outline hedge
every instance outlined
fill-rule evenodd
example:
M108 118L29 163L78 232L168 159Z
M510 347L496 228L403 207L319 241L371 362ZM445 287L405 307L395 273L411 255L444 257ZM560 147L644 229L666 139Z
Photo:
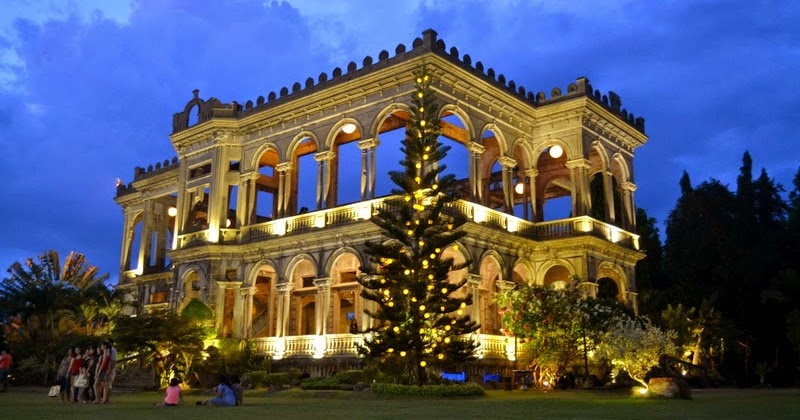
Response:
M398 395L421 396L456 397L483 396L484 392L483 388L477 384L473 383L441 385L424 385L420 386L383 383L374 383L371 388L373 392L377 394Z

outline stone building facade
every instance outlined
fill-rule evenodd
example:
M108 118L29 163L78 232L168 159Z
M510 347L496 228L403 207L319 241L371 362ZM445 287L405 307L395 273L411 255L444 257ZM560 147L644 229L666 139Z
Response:
M371 325L359 293L359 267L367 262L363 243L382 240L379 230L367 219L392 194L388 171L399 167L399 149L408 115L408 99L414 88L412 72L424 63L435 77L434 90L440 102L443 142L453 147L444 163L460 180L460 197L451 210L467 215L466 238L443 254L459 261L472 260L470 268L450 274L455 279L467 278L473 301L470 312L479 323L480 359L487 363L508 363L518 357L514 341L502 335L494 294L521 283L559 287L577 278L586 294L613 297L636 309L635 263L643 257L634 230L635 218L633 166L634 150L645 143L644 120L623 109L616 93L600 94L583 76L563 89L534 93L453 48L448 49L433 30L427 30L407 48L401 43L394 50L320 75L242 104L194 95L181 112L174 114L171 140L178 157L135 171L132 183L118 185L116 200L124 214L119 288L127 291L140 310L167 309L179 311L192 299L200 299L213 309L218 336L252 340L258 352L279 360L314 363L356 359L355 343L361 338L348 330L353 318L361 328Z

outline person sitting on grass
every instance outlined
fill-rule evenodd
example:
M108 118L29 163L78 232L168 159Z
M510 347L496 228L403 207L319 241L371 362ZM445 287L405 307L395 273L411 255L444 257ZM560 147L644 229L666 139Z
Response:
M172 378L165 392L165 397L163 401L164 402L156 403L157 406L177 406L183 402L180 383L182 382L177 378Z
M218 396L209 400L202 401L198 401L197 405L226 406L236 406L236 399L235 394L232 388L229 379L225 376L220 377L220 383L216 389Z
M238 375L232 375L230 379L231 385L231 389L233 390L235 398L235 405L243 405L243 388L241 384L241 381Z

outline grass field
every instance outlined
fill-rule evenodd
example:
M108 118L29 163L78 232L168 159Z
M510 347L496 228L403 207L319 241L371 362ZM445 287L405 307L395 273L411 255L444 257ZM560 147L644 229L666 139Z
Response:
M226 418L341 419L455 419L462 418L506 419L541 418L551 419L570 418L642 419L673 418L726 419L787 419L800 418L800 389L752 390L695 390L691 400L630 399L628 392L588 391L557 391L553 392L523 391L489 391L485 397L456 399L397 397L378 396L368 392L357 393L341 391L308 391L292 390L268 395L264 390L246 391L244 406L223 408L196 406L194 402L207 397L197 394L184 396L186 406L174 407L154 407L153 403L161 400L161 394L153 392L119 393L112 394L112 401L106 405L64 403L46 396L47 389L17 388L0 395L0 418L19 419L73 419L102 418L112 420L157 418L222 419Z

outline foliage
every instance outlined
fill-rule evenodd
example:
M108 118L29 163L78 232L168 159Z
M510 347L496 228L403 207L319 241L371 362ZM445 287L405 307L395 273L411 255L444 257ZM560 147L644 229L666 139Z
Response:
M182 378L191 369L192 365L202 354L206 332L202 327L193 321L170 312L152 312L136 317L119 317L114 331L115 345L121 352L137 353L152 365L164 384L172 377Z
M665 268L671 285L661 294L678 298L670 303L698 308L698 313L704 302L716 294L717 298L709 315L718 331L705 330L704 344L697 347L706 353L695 352L696 362L706 363L737 383L753 383L756 378L752 372L759 361L775 365L775 378L784 384L791 384L793 367L799 362L788 341L785 319L796 306L792 272L800 270L800 170L794 180L794 189L788 193L788 202L782 197L783 187L772 179L763 168L759 173L753 170L753 158L745 151L736 184L736 192L731 192L728 187L713 179L694 187L685 171L680 183L682 194L666 221ZM651 315L649 296L658 294L640 288L645 307ZM668 302L662 299L663 310ZM705 344L715 343L710 348Z
M671 355L675 353L676 348L673 342L676 334L672 331L663 331L644 317L640 321L629 319L617 319L603 336L597 352L607 358L618 371L623 370L633 379L647 387L646 376L651 369L657 366L662 355Z
M657 317L665 303L672 300L666 290L670 285L664 266L664 252L656 219L649 216L643 208L636 208L636 232L639 236L640 249L646 257L638 261L635 269L637 290L639 291L638 300L639 312L644 315Z
M225 375L241 373L260 368L260 358L256 356L254 346L251 341L228 338L217 340L217 346L210 346L205 350L207 357L196 365L196 369L205 373L225 374Z
M344 383L333 377L329 377L325 378L308 378L303 380L300 385L301 389L306 390L353 390L353 384Z
M104 301L112 295L103 283L109 276L98 274L98 268L89 264L83 254L71 252L62 264L58 252L50 250L37 257L27 259L24 264L15 261L7 271L9 276L0 283L0 316L4 325L4 333L13 353L34 357L42 367L42 383L47 383L49 374L55 369L57 361L56 356L61 354L75 341L85 334L95 334L103 331L102 319L96 318L92 309L83 314L82 307L97 307L98 313ZM88 314L90 319L84 317Z
M347 370L338 372L332 376L335 380L341 383L350 384L354 384L358 382L362 382L366 381L365 373L361 370Z
M689 308L679 304L675 306L668 305L661 315L662 326L675 332L675 342L679 355L692 355L692 364L697 365L704 364L705 359L709 357L720 358L723 352L725 338L729 336L730 328L727 322L713 306L716 296L713 295L701 303L699 310L693 307Z
M443 397L466 397L483 396L485 393L482 387L472 382L462 384L434 385L424 385L420 386L383 383L374 383L371 388L374 393L388 395L422 396Z
M375 320L375 326L367 329L368 335L360 352L371 360L381 364L385 371L406 372L410 381L422 384L427 380L426 366L439 367L462 363L472 359L477 345L466 337L479 326L463 311L473 298L469 295L457 298L457 292L465 285L466 279L452 284L448 279L448 272L469 266L470 261L456 265L452 258L442 258L442 251L467 234L458 228L466 222L462 216L455 217L444 213L446 204L455 200L454 175L442 175L446 165L437 165L445 156L450 147L439 144L440 124L435 96L431 88L432 79L424 66L415 73L415 87L410 106L410 118L402 150L406 156L401 162L405 171L392 171L389 175L398 188L393 191L403 198L390 201L371 218L381 229L386 241L379 243L368 243L365 248L371 263L363 265L360 270L366 274L358 279L362 287L361 297L374 303L375 308L364 311Z
M559 290L539 286L521 285L516 289L504 292L498 298L502 313L502 321L505 328L504 333L516 336L519 344L528 348L533 355L535 365L541 372L541 379L553 382L556 377L565 372L570 365L577 363L589 352L593 351L600 337L612 322L627 317L617 303L585 297L576 289L577 284L573 282L569 287Z

